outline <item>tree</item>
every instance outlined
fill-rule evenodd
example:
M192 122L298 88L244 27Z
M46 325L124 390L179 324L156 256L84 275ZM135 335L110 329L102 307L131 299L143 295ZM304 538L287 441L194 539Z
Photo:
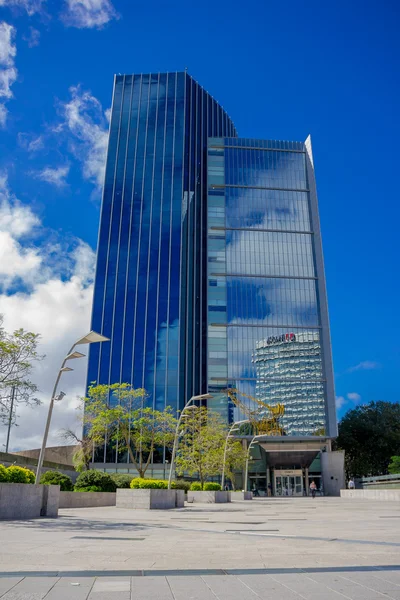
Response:
M34 362L42 360L44 356L39 355L37 348L40 336L34 333L19 329L10 334L3 328L3 316L0 314L0 423L16 425L16 408L21 404L36 406L42 403L35 395L39 389L30 379Z
M187 472L190 476L196 475L200 480L202 487L207 477L214 476L220 473L222 468L223 452L226 436L226 429L219 417L219 415L205 407L193 407L185 413L183 420L177 453L176 462L176 467L178 474L182 475Z
M235 489L235 482L234 471L243 469L245 465L247 456L247 451L244 449L241 441L230 439L228 443L226 457L225 467L225 471L226 477L231 480L232 485L234 491Z
M82 435L81 437L71 429L65 429L60 432L61 437L68 443L72 442L76 447L76 448L72 456L72 460L76 471L81 472L90 469L90 463L92 459L93 449L93 443L91 439ZM83 410L84 406L80 408Z
M388 470L390 474L400 474L400 456L391 456L391 461L388 467Z
M86 438L96 447L104 444L104 440L118 448L119 452L127 451L131 462L135 465L140 477L144 477L151 460L154 449L161 446L172 449L176 424L176 420L172 413L172 409L168 406L163 412L144 406L147 395L145 389L135 389L127 383L122 384L102 385L90 385L88 392L88 397L84 399L84 412L83 421Z
M384 475L388 473L388 468L392 456L399 454L400 444L400 404L379 401L359 406L347 412L339 423L339 435L336 441L336 447L345 451L346 471L348 476L356 477Z

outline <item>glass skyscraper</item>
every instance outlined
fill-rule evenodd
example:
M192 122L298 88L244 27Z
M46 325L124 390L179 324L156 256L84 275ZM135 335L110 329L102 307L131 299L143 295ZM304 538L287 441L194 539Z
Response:
M125 382L147 389L149 405L161 410L168 405L179 411L191 396L208 392L214 396L208 405L229 422L242 416L225 394L228 387L271 405L284 404L283 428L287 436L336 436L336 420L330 339L319 217L310 137L303 143L238 138L232 121L220 105L186 72L138 75L117 75L115 79L99 237L92 319L92 328L111 338L111 342L90 346L88 381L106 384ZM118 460L114 454L107 453L106 463Z
M207 145L209 136L236 136L235 129L228 115L208 93L185 72L159 74L119 75L115 77L109 140L98 244L92 320L92 328L111 338L111 342L90 347L88 382L108 383L127 382L147 390L150 405L161 410L168 405L178 410L191 395L202 393L206 389L207 273L206 238L207 234Z
M226 402L225 388L232 387L244 394L274 406L280 403L286 408L282 422L286 435L302 436L315 435L335 437L336 433L336 417L329 327L319 219L310 137L305 143L235 138L209 138L208 155L208 389L214 397L213 403L225 419L240 420L245 416L240 410Z

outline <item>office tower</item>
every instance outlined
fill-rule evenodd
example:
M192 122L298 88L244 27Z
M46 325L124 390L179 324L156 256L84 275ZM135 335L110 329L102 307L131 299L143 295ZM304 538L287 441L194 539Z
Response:
M98 246L92 318L92 328L111 338L111 343L93 346L90 350L88 373L88 382L110 383L127 382L147 390L150 405L161 410L168 405L176 410L182 407L186 398L206 391L206 258L207 141L210 136L235 136L235 129L227 114L211 96L185 72L138 75L119 75L115 76L110 129Z

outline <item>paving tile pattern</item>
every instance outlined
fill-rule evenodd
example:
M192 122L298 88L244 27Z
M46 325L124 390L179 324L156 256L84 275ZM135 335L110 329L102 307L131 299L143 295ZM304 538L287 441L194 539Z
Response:
M398 503L328 498L258 499L217 506L199 505L171 511L153 511L118 509L113 507L63 510L59 519L0 522L0 600L302 600L400 600L400 507Z

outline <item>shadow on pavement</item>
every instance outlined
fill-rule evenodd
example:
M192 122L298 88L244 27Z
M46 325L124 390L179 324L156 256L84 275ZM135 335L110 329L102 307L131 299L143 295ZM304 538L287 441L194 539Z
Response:
M299 574L306 573L348 573L361 572L400 571L400 565L381 565L377 566L371 565L372 566L324 567L296 568L264 568L256 569L252 568L236 569L211 569L161 570L157 569L153 570L128 570L98 571L93 570L79 571L28 571L0 572L0 578L5 577L124 577L155 577L225 575L239 576L242 575L259 575L288 574L295 573Z

